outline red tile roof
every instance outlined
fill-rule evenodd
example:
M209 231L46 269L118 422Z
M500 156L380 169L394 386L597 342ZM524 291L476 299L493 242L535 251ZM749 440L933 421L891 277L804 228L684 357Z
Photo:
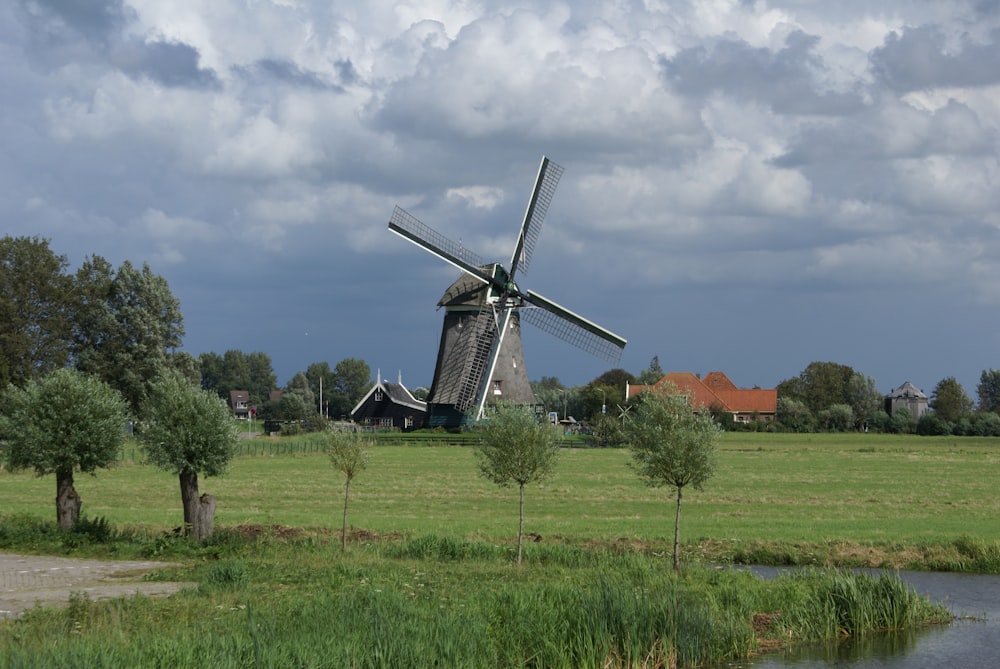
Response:
M673 372L665 375L653 385L629 385L628 396L632 397L646 390L657 391L670 384L689 397L693 406L698 409L708 409L715 408L734 413L748 413L775 414L777 406L777 389L739 389L723 372L710 372L703 380L688 372Z

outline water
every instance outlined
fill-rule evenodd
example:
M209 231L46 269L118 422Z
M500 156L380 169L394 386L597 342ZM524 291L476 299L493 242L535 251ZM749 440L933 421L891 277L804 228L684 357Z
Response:
M925 572L898 572L900 578L918 592L946 605L958 619L950 624L898 633L877 634L861 640L851 639L836 644L810 645L759 657L747 662L735 663L727 666L751 669L777 669L793 667L797 669L821 669L850 667L857 669L922 669L926 668L969 669L1000 667L1000 576ZM767 577L780 573L777 569L753 568L754 573Z

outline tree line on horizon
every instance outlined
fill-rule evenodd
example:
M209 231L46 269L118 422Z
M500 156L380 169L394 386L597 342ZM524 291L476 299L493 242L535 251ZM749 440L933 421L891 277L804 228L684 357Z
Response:
M372 385L371 369L363 359L345 358L332 367L325 361L312 363L279 388L270 357L264 352L205 352L196 357L179 349L185 332L179 303L164 278L153 273L146 263L139 269L126 260L117 269L101 256L90 255L76 272L69 273L66 257L53 252L45 238L4 236L0 242L0 388L21 386L28 380L67 366L100 378L121 393L135 417L160 371L170 369L228 401L230 390L246 390L260 417L299 422L319 418L344 419ZM716 414L725 429L777 429L802 432L858 429L926 434L1000 435L1000 370L983 369L975 404L953 376L941 380L930 394L930 411L918 420L902 411L890 416L872 377L835 362L812 362L798 375L778 384L778 414L774 423L753 422L745 427ZM566 387L555 377L542 377L531 385L543 409L594 423L611 420L627 410L625 384L653 384L665 374L656 355L638 376L622 369L610 369L583 386ZM417 399L426 399L426 389L416 390Z

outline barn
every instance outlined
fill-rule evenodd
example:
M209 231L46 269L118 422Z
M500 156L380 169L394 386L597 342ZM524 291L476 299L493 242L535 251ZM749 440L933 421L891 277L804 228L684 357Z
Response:
M416 399L408 389L402 384L401 375L397 383L383 382L379 371L375 384L353 409L351 413L352 420L359 425L389 429L393 428L405 431L417 429L425 426L427 413L427 403Z

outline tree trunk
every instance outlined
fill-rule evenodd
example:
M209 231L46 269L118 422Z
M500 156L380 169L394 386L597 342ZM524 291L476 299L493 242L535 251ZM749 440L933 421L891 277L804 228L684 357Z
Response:
M199 509L200 501L199 496L198 477L197 472L190 470L185 470L179 474L179 478L184 518L184 530L186 534L192 535L196 535L195 527L198 522Z
M517 540L517 564L520 565L522 561L522 545L523 535L524 513L524 485L523 483L519 485L519 524Z
M673 568L675 572L679 571L680 565L679 533L682 499L682 487L678 486L677 491L677 497L673 549Z
M64 530L72 529L79 519L82 502L75 489L72 469L56 471L57 483L56 508L58 525Z
M214 516L216 504L214 496L207 494L200 495L196 522L193 529L194 538L200 542L205 541L211 537L213 530Z
M350 478L347 478L345 486L345 496L343 513L342 524L342 551L346 551L347 533L347 524L348 506L349 498Z

